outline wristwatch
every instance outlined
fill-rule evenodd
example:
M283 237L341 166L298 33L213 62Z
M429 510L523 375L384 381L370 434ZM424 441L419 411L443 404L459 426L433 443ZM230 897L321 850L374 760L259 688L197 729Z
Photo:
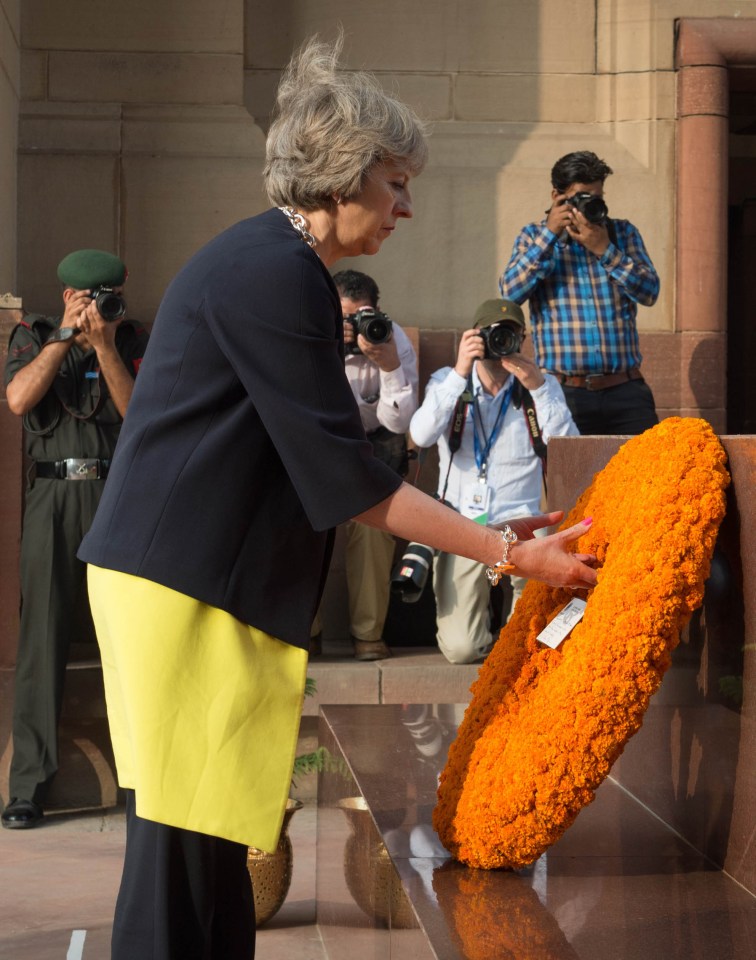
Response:
M52 343L66 342L78 335L79 331L77 328L69 327L63 328L61 327L54 331L52 335L46 340L44 345Z

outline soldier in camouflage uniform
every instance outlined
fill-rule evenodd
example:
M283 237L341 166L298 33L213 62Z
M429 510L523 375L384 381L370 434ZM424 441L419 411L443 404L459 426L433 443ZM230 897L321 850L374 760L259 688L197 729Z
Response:
M85 585L85 565L76 558L77 549L94 516L147 339L146 331L123 318L120 294L127 275L122 260L104 251L83 250L68 255L57 267L65 309L62 319L27 314L11 333L5 372L6 395L11 412L23 417L27 455L33 460L27 486L21 550L21 623L15 681L12 760L10 772L10 801L2 815L3 828L35 827L42 817L46 791L58 767L57 727L60 714L67 658L76 611ZM89 296L104 286L101 296Z

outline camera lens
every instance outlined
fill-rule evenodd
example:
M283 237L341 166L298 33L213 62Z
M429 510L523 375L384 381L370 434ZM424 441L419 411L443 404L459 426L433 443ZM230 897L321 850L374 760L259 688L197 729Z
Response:
M370 343L382 343L388 340L390 332L390 326L381 318L376 317L364 326L363 334Z
M519 328L507 323L500 323L490 327L485 338L485 358L490 359L508 356L519 351L521 343L521 335Z
M356 318L356 334L362 334L371 344L380 344L386 342L391 338L392 322L386 315L369 307L364 307L357 311Z
M578 193L574 195L566 201L580 211L589 222L595 224L601 223L608 217L608 208L603 198L587 193Z
M600 223L605 219L608 213L608 208L604 200L599 197L592 197L590 200L586 200L583 205L581 211L587 220L592 223Z
M110 289L100 289L93 292L95 301L97 308L103 319L109 322L116 320L123 316L126 311L126 305L124 300Z

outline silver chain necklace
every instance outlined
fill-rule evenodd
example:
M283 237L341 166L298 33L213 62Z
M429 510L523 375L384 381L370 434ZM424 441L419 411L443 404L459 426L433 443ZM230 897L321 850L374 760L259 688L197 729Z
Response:
M279 206L278 208L287 218L302 240L311 247L315 247L317 242L315 237L308 231L307 227L309 226L308 222L302 214L297 212L291 206Z

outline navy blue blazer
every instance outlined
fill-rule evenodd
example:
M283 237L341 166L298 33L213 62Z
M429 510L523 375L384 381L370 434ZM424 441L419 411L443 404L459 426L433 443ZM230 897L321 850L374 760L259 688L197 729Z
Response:
M154 323L96 518L77 555L85 562L147 578L227 611L239 619L289 643L306 648L330 558L333 526L371 507L395 491L401 481L392 470L374 458L343 368L343 330L339 298L327 269L276 208L227 229L198 252L170 283Z

